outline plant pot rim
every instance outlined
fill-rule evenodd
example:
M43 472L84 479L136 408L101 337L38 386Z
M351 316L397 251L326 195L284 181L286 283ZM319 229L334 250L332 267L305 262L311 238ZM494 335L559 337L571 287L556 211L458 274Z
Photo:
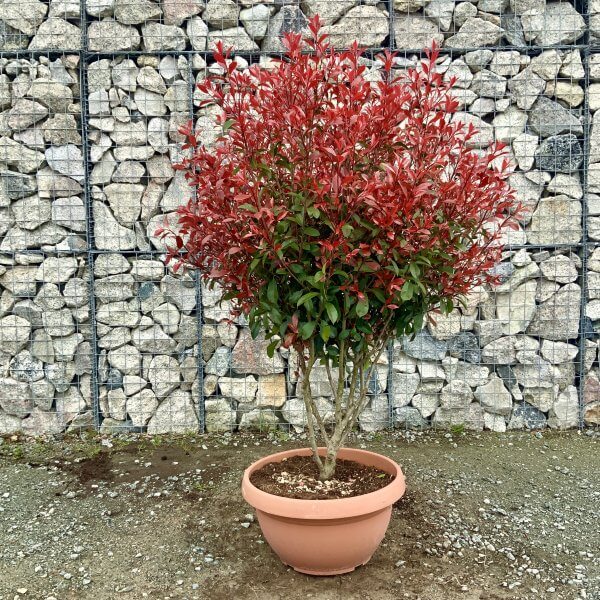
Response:
M338 458L375 466L395 476L394 480L385 487L370 493L352 497L336 499L302 499L288 498L264 492L253 485L250 480L251 474L266 465L293 456L310 456L313 451L309 448L299 448L268 455L252 463L244 472L242 483L243 498L256 509L276 516L298 519L317 520L338 519L362 516L388 508L405 493L405 479L399 464L384 455L361 449L341 448L338 454ZM327 448L319 447L319 454L325 454Z

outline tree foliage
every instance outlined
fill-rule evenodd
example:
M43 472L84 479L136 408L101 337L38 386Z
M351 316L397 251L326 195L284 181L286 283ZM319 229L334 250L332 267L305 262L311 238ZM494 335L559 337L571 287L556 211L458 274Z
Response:
M474 287L494 279L489 270L499 260L501 234L514 225L515 198L508 184L509 161L501 143L482 151L473 147L478 131L453 117L459 105L452 94L453 80L445 81L436 67L439 51L434 45L415 69L400 70L389 51L377 56L377 77L370 75L357 43L344 52L335 52L314 17L307 40L292 32L285 36L286 55L269 70L256 65L241 71L219 42L214 58L222 74L209 77L197 86L205 99L201 108L217 105L222 133L210 148L202 144L191 123L185 132L191 154L180 165L195 193L180 209L177 228L159 232L172 241L168 259L183 267L199 269L206 281L219 283L237 311L247 314L253 334L264 331L274 350L279 343L330 365L372 360L389 335L411 334L422 327L426 314L436 307L447 313Z

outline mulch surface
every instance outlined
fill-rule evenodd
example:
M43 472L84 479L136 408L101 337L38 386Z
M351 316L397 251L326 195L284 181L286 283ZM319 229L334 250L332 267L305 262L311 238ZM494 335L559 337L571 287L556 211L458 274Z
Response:
M374 467L366 466L349 460L338 460L334 476L331 480L323 482L319 480L319 468L310 456L294 456L275 463L271 463L254 472L250 477L251 483L260 490L274 495L298 499L338 499L358 496L376 491L386 486L393 480L394 476Z

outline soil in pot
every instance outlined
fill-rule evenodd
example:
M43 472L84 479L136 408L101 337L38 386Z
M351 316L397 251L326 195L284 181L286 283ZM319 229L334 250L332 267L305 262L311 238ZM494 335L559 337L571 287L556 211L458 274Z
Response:
M251 483L259 489L267 493L288 498L318 500L347 498L370 493L378 490L386 486L393 480L394 476L374 467L363 465L353 461L345 460L337 460L334 478L325 482L319 480L319 472L316 464L310 456L293 456L278 462L270 463L252 473L250 477Z

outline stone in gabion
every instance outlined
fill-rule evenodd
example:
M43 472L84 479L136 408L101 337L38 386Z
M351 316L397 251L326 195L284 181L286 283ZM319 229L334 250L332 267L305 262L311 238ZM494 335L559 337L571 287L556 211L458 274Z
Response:
M552 136L543 141L535 153L535 157L538 168L545 171L570 173L578 169L583 160L583 150L577 138L574 134Z

